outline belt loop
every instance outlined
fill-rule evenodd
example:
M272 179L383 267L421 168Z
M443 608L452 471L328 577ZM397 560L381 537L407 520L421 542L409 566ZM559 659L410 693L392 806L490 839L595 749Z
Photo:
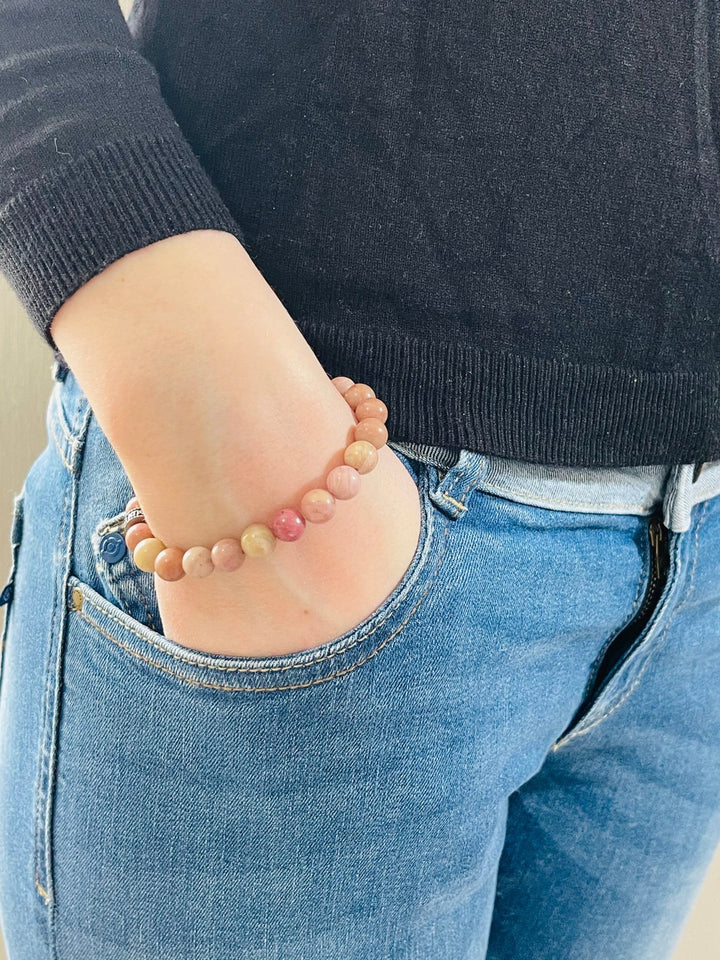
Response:
M480 453L462 448L455 464L449 467L445 473L437 472L438 483L429 492L430 500L451 519L456 520L468 510L467 501L473 490L477 489L480 479L487 471L489 462L487 457Z

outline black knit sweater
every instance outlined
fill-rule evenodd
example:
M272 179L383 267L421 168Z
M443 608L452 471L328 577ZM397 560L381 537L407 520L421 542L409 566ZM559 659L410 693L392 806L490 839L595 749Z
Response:
M224 229L239 238L329 373L368 382L388 404L390 439L460 447L544 463L604 466L720 459L720 1L570 0L314 0L310 2L138 0L127 24L115 0L0 0L0 265L40 333L61 358L48 330L56 310L76 289L116 258L162 238L200 228Z

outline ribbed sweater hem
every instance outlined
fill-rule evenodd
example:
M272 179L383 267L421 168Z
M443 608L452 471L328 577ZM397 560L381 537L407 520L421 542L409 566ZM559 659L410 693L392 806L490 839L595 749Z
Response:
M489 352L467 343L426 341L370 326L341 329L336 325L313 322L297 324L330 378L341 375L369 384L389 407L388 428L390 440L460 448L537 463L574 466L628 466L720 460L720 372L652 372L523 356L506 352Z
M60 168L49 177L30 182L0 209L0 266L36 328L52 349L57 361L66 364L49 331L53 316L71 294L112 262L133 251L170 236L200 229L217 229L233 234L244 245L244 235L188 144L180 137L159 136L109 142Z

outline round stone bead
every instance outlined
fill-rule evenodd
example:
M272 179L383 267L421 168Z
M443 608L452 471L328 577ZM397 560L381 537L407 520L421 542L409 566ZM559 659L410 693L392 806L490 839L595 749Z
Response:
M240 541L235 538L223 538L215 543L211 550L211 557L216 570L223 572L233 572L241 566L245 558Z
M306 521L314 523L322 523L331 519L334 515L336 511L336 502L334 496L327 490L320 488L316 488L307 492L303 497L301 501L300 509Z
M153 537L152 531L147 523L143 521L132 525L127 531L125 537L125 541L128 549L133 552L138 544L143 540Z
M361 475L367 474L376 467L378 460L377 448L373 444L366 440L356 440L347 446L344 452L344 460L345 464L355 469Z
M361 485L360 476L356 469L347 465L341 465L330 470L326 478L326 486L329 491L336 499L343 500L349 500L358 494Z
M127 503L125 506L125 512L129 512L131 510L136 509L140 509L140 505L139 500L136 496L133 496Z
M364 400L355 407L355 416L359 420L371 417L379 420L384 423L387 421L388 413L388 409L384 402L378 398L372 398L374 399Z
M206 547L198 545L190 547L183 553L182 562L182 566L186 574L193 578L202 578L211 574L215 568L211 556L211 551Z
M305 521L301 514L291 508L284 508L276 513L270 525L270 528L277 539L286 542L293 542L298 540L302 535L305 529Z
M375 398L375 394L373 390L369 385L361 383L356 383L343 394L343 397L353 410L364 401Z
M379 449L387 442L388 436L388 431L383 422L374 418L368 418L360 421L354 428L355 440L367 440Z
M182 564L183 556L183 549L176 547L167 547L156 555L154 566L154 571L159 578L165 581L173 582L181 579L186 575Z
M141 540L133 550L133 559L137 567L142 570L150 573L154 572L154 566L156 558L161 551L165 550L165 544L157 538L152 537Z
M263 557L268 555L275 549L276 543L276 537L267 525L260 523L254 523L247 526L242 533L240 539L243 552L248 556L253 557Z
M354 385L354 381L347 377L339 376L332 379L331 381L341 395L343 395L350 387Z

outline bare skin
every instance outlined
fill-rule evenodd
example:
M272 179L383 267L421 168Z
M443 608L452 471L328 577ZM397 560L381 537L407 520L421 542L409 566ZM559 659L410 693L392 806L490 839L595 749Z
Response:
M231 234L204 229L164 239L116 260L67 299L52 321L52 335L79 382L140 499L153 532L166 543L184 548L239 534L250 521L268 522L279 507L298 505L304 492L322 484L329 469L342 463L342 449L353 440L354 417L294 322L239 242ZM269 558L247 559L237 572L168 583L154 576L164 633L181 645L208 652L242 656L278 655L313 648L346 632L371 614L395 588L410 564L420 535L421 506L414 480L391 449L384 446L376 469L362 478L360 495L337 504L336 516L326 524L309 524L296 543L279 543Z

